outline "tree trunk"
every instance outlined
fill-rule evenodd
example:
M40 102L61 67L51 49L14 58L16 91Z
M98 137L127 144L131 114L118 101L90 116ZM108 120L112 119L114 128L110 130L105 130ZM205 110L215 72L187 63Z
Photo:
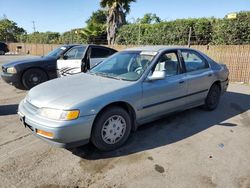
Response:
M115 44L116 36L118 30L121 26L125 24L125 15L123 11L119 8L119 5L115 5L114 7L110 8L109 13L107 20L107 37L108 43L109 45L113 45Z

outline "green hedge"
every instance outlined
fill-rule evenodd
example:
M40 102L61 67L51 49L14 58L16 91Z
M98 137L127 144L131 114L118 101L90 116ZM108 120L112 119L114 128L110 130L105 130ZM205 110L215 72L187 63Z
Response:
M180 19L173 21L157 23L158 24L133 24L125 25L120 28L117 38L117 44L129 45L138 44L147 45L145 44L158 45L186 45L188 41L188 35L190 26L192 30L191 41L192 44L204 45L209 44L250 44L250 12L241 12L237 14L237 19L229 19L225 18L221 19L211 18L184 19Z

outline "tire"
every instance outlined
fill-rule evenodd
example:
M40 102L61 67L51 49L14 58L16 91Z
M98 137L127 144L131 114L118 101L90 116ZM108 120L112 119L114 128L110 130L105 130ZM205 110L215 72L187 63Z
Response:
M91 135L91 141L99 150L104 151L110 151L116 149L125 143L129 136L131 131L131 118L128 113L123 108L117 107L112 107L105 110L99 115L98 114L97 118L94 123ZM121 135L120 137L118 136Z
M203 106L205 110L211 111L217 108L218 105L220 100L221 92L220 88L217 84L213 84L211 87L205 100L205 102L204 106Z
M35 86L48 80L47 74L42 70L40 69L39 69L34 68L30 69L24 72L23 76L22 77L22 82L25 88L26 89L28 90Z
M5 52L1 50L0 51L0 55L5 55Z

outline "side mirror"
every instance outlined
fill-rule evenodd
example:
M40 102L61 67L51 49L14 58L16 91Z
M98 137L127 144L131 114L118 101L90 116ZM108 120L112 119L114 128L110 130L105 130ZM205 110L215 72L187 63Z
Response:
M58 56L57 55L57 60L62 59L63 58L63 54L62 54Z
M67 55L63 55L62 58L62 59L67 60L68 58L68 56Z
M148 76L147 80L150 81L159 80L163 80L165 77L166 76L165 71L154 71L152 75L150 76Z

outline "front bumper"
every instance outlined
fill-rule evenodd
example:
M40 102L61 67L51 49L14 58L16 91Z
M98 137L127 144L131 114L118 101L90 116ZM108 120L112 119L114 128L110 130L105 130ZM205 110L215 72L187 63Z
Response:
M1 77L5 82L18 88L21 89L23 88L23 86L21 82L21 80L18 74L13 74L2 72L1 75Z
M19 115L21 115L20 119L21 119L25 127L30 129L36 136L58 147L66 148L70 148L79 146L88 143L91 133L92 126L94 121L95 115L80 117L78 119L70 121L58 121L46 119L36 114L33 109L31 110L27 107L26 102L22 101L19 105L18 111ZM50 138L37 134L37 130L40 130L52 133L54 138Z
M221 82L221 88L222 94L227 91L229 83L229 79L225 79L227 80Z

